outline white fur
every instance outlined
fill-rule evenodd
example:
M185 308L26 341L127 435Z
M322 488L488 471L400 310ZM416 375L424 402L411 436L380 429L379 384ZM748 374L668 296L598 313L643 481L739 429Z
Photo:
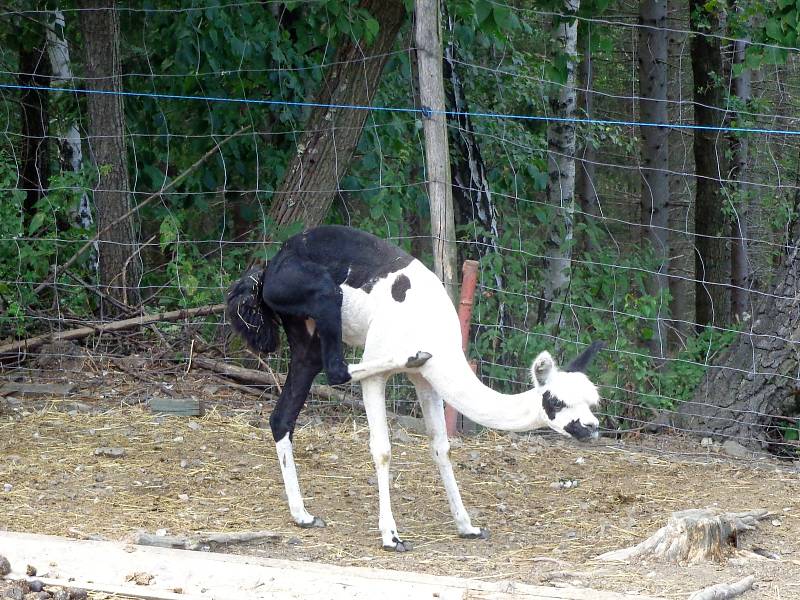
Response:
M296 467L293 457L292 443L288 433L285 437L276 443L276 448L285 488L286 493L291 515L297 524L303 526L309 526L315 521L315 517L308 512L305 508L297 477Z

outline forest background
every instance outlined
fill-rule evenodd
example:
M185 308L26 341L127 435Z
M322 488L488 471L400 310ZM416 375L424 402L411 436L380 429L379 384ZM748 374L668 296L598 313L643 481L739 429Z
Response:
M800 426L800 313L797 309L798 205L800 201L800 40L800 0L743 1L447 0L438 4L458 258L481 261L470 350L486 383L509 392L525 387L530 359L543 348L568 357L594 339L608 344L592 374L602 389L605 427L622 432L666 425L704 435L728 436L795 457ZM224 1L3 0L0 4L0 280L0 342L7 344L39 334L139 315L222 303L227 288L252 262L268 260L287 236L322 222L353 225L394 241L432 266L431 221L423 129L432 112L420 102L413 1L388 0ZM212 347L231 343L213 317L205 334Z

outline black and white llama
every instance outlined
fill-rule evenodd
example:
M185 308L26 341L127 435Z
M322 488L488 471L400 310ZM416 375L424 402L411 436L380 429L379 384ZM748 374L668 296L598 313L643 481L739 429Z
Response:
M461 348L460 326L455 308L436 275L403 250L366 232L340 226L323 226L289 238L266 267L252 270L232 286L228 299L227 315L233 327L255 351L272 352L278 347L280 325L284 328L290 347L290 364L286 382L270 418L291 515L300 527L325 526L325 522L306 511L300 492L292 450L292 433L315 376L324 370L332 385L360 379L370 433L370 450L375 463L379 493L379 525L384 549L405 551L411 546L400 539L391 509L389 471L391 452L385 405L385 385L392 373L405 372L415 386L431 443L431 452L441 475L457 530L462 538L486 538L486 530L473 526L461 499L449 457L449 445L445 428L443 399L476 423L493 428L518 432L544 427L584 441L597 435L598 421L591 411L600 399L596 388L583 372L601 345L594 343L566 369L560 370L549 353L541 352L531 366L533 390L513 395L500 394L483 385L471 370ZM363 363L348 366L343 359L342 343L363 348Z

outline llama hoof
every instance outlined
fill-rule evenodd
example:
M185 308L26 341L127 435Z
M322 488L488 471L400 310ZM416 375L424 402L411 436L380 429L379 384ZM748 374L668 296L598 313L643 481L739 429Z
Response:
M301 528L322 528L327 526L324 520L320 518L315 516L311 522L307 523L296 523Z
M408 358L406 364L406 368L418 368L425 364L432 356L429 352L419 351L415 355Z
M390 552L397 552L399 553L411 551L413 547L410 542L398 540L392 544L383 546L383 549Z
M459 534L459 537L466 539L478 539L489 540L490 536L489 530L485 528L480 528L479 532L475 533Z

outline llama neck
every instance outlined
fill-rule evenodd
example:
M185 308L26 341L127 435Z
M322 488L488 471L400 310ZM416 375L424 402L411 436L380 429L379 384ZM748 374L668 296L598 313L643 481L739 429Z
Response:
M449 362L445 369L440 361L436 366L423 374L439 395L459 412L480 425L494 429L512 431L525 431L547 426L547 421L542 408L541 398L534 389L518 394L502 394L484 385L473 372L461 353Z

